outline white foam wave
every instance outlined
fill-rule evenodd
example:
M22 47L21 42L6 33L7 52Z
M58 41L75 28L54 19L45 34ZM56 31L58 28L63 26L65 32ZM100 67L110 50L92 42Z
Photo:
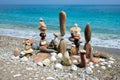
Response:
M35 40L39 40L40 38L39 34L40 34L39 30L35 31L36 30L22 30L12 29L8 29L0 28L0 35L4 35L16 37L23 38L27 37L31 37L35 39ZM105 39L102 39L101 36L95 35L93 34L91 41L91 44L94 46L106 47L111 48L116 48L120 49L120 39L107 39L109 38ZM50 42L53 38L54 36L53 35L54 31L48 31L47 29L47 35L46 39ZM69 44L71 44L71 43L68 39L70 36L69 32L67 31L65 36L64 37ZM83 40L83 43L80 45L84 45L85 41L84 38L84 34L82 31L81 35ZM107 37L105 36L101 35L104 37Z

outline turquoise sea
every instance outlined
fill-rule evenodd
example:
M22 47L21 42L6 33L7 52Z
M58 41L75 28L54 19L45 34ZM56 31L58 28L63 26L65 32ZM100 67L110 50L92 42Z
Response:
M39 19L41 16L44 20L47 26L47 37L46 37L50 42L53 37L53 32L58 32L59 34L59 12L63 10L64 11L66 12L67 16L67 24L66 22L67 27L67 31L65 36L66 40L70 43L67 38L70 36L69 31L69 29L75 24L73 23L77 23L80 28L82 29L81 34L83 41L84 39L84 29L87 23L88 23L91 25L92 33L92 38L91 42L93 46L100 46L104 47L119 48L120 50L120 5L0 5L0 35L6 35L18 37L32 37L37 40L39 40L40 39L39 34L40 33L38 29L39 25ZM82 45L83 45L85 41L84 41Z

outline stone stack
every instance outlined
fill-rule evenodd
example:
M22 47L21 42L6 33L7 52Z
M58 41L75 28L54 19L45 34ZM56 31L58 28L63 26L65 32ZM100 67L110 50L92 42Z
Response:
M40 36L41 38L39 44L39 48L41 52L47 52L48 44L47 40L45 39L46 35L46 32L45 32L47 28L45 24L46 23L44 23L42 18L40 18L40 29L39 27L40 32Z
M91 37L92 32L89 24L87 24L84 32L86 42L84 46L84 48L86 51L86 57L89 59L93 58L92 57L92 48L90 43Z
M60 28L61 37L62 37L58 46L58 52L64 54L66 51L67 46L66 41L63 37L65 35L66 29L66 13L63 11L62 10L59 14Z

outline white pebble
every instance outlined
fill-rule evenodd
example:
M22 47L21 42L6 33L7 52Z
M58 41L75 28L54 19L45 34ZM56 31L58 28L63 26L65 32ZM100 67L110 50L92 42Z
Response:
M113 64L115 62L113 61L108 61L109 64Z
M108 68L111 68L113 66L109 65L108 64Z
M105 70L107 68L105 66L101 66L101 68Z
M33 70L33 68L31 67L26 67L26 70Z
M27 57L23 57L22 59L21 57L21 61L28 61L28 58Z
M43 67L43 63L42 62L38 62L37 65Z
M100 61L103 62L105 61L105 59L99 58Z
M99 67L99 64L95 64L96 67Z
M77 70L77 66L75 65L71 65L71 70L76 71Z
M55 66L56 69L63 69L63 67L60 63L56 63Z
M93 70L89 67L88 66L85 70L86 73L88 74L92 74L93 72Z
M18 77L22 75L20 74L17 74L13 75L13 77Z
M57 60L55 56L51 56L50 60L53 62L55 62Z
M58 53L57 57L58 59L62 59L63 57L62 53Z
M102 61L100 64L100 65L104 66L105 65Z
M54 52L51 53L52 56L56 56L58 54Z
M97 70L98 73L100 73L100 70Z
M115 61L115 59L111 57L110 56L109 60L114 61Z
M74 64L77 64L79 62L76 60L72 60L73 65Z
M94 66L92 65L90 66L88 67L91 67L93 70Z
M48 80L54 80L56 78L50 77L45 78Z

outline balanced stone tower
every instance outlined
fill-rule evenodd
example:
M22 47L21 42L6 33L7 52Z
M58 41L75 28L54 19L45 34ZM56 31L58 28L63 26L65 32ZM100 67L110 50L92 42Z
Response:
M65 35L66 29L66 13L63 11L62 10L59 14L60 28L61 37L62 37L58 46L58 52L64 54L66 51L67 46L66 41L63 37Z
M92 32L89 24L87 24L84 32L86 42L84 46L84 50L86 50L86 57L89 59L93 58L92 57L92 48L90 43L91 37Z

